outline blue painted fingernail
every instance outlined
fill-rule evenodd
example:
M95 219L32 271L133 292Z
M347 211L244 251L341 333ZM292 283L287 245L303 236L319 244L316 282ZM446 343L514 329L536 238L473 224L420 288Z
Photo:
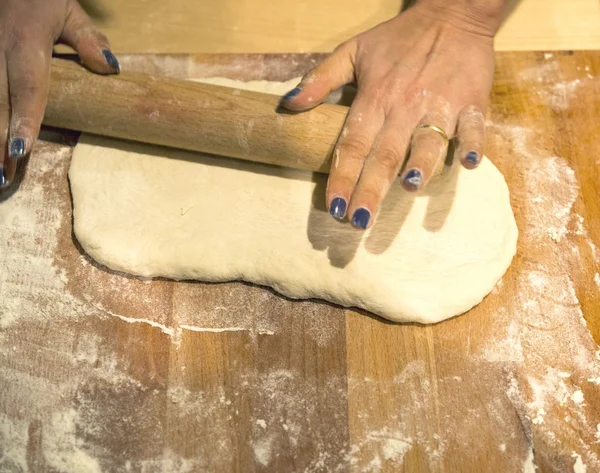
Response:
M0 187L4 187L6 185L6 181L3 170L3 167L0 163Z
M345 199L338 197L331 202L330 209L330 215L337 219L343 219L346 211L347 205Z
M362 229L366 229L369 223L370 217L370 213L367 209L363 208L358 208L354 213L352 219L352 225Z
M466 156L465 160L469 163L473 165L477 165L479 162L479 156L477 152L471 151Z
M108 65L115 69L117 73L120 73L120 64L119 62L112 52L108 49L105 49L101 51L105 58Z
M422 181L422 174L420 170L416 169L410 169L407 173L404 179L404 183L405 187L409 190L418 190L419 187Z
M283 101L287 101L290 100L296 96L300 93L302 89L300 87L296 87L284 95L282 98Z
M14 138L11 142L9 148L9 157L13 159L19 159L25 155L25 142L23 138Z

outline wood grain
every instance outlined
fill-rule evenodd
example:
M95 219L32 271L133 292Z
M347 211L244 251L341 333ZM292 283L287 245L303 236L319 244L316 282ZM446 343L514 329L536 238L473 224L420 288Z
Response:
M104 270L80 252L72 234L70 198L66 175L76 135L46 129L28 164L19 191L0 203L0 471L75 471L75 461L83 471L305 472L522 472L536 465L538 472L570 472L584 464L589 472L600 471L597 425L600 421L600 275L597 134L597 117L600 110L600 53L499 53L488 125L487 153L506 177L520 233L518 254L502 282L475 310L435 326L392 325L361 311L345 310L317 301L291 302L267 289L240 283L218 284L141 280ZM222 75L240 75L239 58L217 57L214 62ZM299 66L290 64L290 76L296 75Z
M302 2L283 0L276 2L265 0L231 0L213 1L181 0L166 2L159 0L132 1L104 0L100 3L94 2L94 8L100 26L110 39L116 52L121 53L185 54L216 53L303 53L332 51L339 43L398 14L402 0L379 0L366 2L359 0L306 0ZM536 50L595 49L600 46L600 6L596 0L522 0L498 34L496 44L497 50Z

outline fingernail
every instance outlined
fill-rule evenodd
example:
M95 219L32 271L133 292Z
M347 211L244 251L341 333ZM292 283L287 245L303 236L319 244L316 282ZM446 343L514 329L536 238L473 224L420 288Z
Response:
M101 51L105 58L108 65L115 69L117 73L120 73L120 66L119 62L112 52L108 49L105 49Z
M22 158L25 154L25 142L23 138L15 138L10 142L9 153L9 157L12 159L17 159Z
M404 184L407 189L413 191L418 189L422 181L422 174L420 170L416 169L410 169L407 173L404 179Z
M477 165L479 162L479 156L477 152L471 151L466 156L465 161L470 164L475 165Z
M282 98L283 101L286 101L290 100L296 96L300 93L302 89L300 87L296 87L288 92Z
M352 225L362 229L366 229L369 223L370 217L370 213L367 209L363 208L358 208L354 213L352 219Z
M337 219L343 219L346 211L347 205L345 199L338 197L331 202L330 209L330 215Z
M6 179L4 175L3 168L2 164L1 166L0 164L0 188L5 186L6 184Z

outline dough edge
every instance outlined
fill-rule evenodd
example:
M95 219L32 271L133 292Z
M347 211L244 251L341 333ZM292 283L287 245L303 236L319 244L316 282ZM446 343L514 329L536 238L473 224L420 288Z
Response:
M294 285L292 281L279 281L267 271L247 272L234 271L224 275L206 274L205 267L183 274L170 271L144 269L142 265L129 264L129 247L109 244L112 235L105 233L105 229L88 227L81 215L86 206L83 196L84 190L77 178L72 178L76 168L72 166L69 173L73 198L74 233L85 252L96 261L112 270L147 278L166 278L178 281L228 282L243 281L270 288L292 300L309 299L324 300L335 305L366 311L394 322L433 324L461 315L480 303L491 292L510 266L517 249L518 231L511 206L507 204L503 210L509 213L505 233L496 255L487 262L496 269L483 274L477 271L476 282L478 290L471 293L459 303L445 303L434 311L430 307L408 306L402 300L391 303L389 298L373 296L363 297L355 294L341 293L332 295L327 292L316 292L309 287ZM502 194L497 197L509 203L509 191L505 179L489 159L487 164L492 166L503 184ZM77 152L85 153L88 146L92 146L97 137L83 136ZM114 251L118 247L122 252ZM151 266L158 266L155 261Z

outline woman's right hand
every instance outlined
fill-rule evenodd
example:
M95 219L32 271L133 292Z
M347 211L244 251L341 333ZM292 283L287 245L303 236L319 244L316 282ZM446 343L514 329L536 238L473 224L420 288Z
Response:
M94 72L102 74L119 74L119 62L112 53L107 39L95 26L76 0L2 0L0 4L0 150L5 150L0 157L0 190L7 187L13 180L18 160L29 154L40 129L47 101L53 45L59 41L71 46L79 55L84 65Z

